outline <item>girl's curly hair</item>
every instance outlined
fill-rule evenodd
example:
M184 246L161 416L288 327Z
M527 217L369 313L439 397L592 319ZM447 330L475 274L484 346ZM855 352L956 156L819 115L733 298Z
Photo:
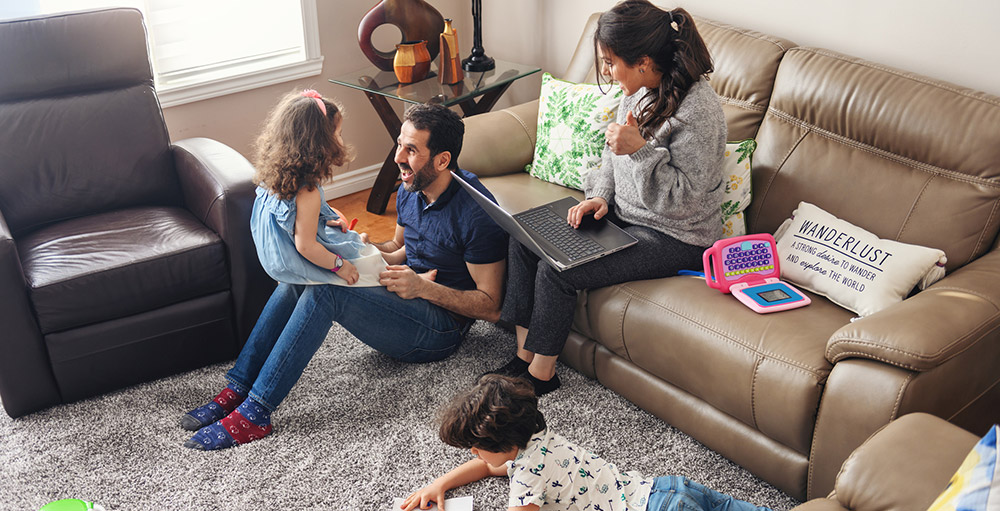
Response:
M444 443L459 448L476 448L495 453L505 452L515 447L524 449L532 435L546 428L544 416L537 408L538 400L531 384L525 380L494 374L483 375L475 387L459 395L442 410L439 419L440 423L439 436Z
M283 97L271 111L255 144L255 183L269 190L281 199L292 199L302 186L316 187L333 175L333 167L342 165L353 158L353 149L335 140L334 134L343 117L342 109L335 103L325 98L318 98L327 107L325 115L313 97L308 97L298 92L292 92Z

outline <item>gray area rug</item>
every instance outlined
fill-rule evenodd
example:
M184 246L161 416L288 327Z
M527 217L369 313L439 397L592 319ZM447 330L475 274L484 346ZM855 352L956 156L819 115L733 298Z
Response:
M399 363L367 347L336 325L297 385L273 417L274 433L265 439L224 451L204 453L183 448L182 443L191 435L176 424L183 413L207 401L224 386L223 375L230 364L220 364L14 419L0 412L0 509L31 510L60 498L79 498L100 503L108 510L257 509L294 510L300 509L389 510L393 497L404 497L470 457L469 452L447 446L438 440L433 422L437 409L459 391L471 385L477 375L505 362L513 354L514 335L491 324L477 321L459 352L444 361L419 365ZM590 379L560 364L562 387L539 401L550 427L624 469L633 469L649 475L683 474L720 491L778 510L791 508L798 502ZM506 510L506 478L491 478L453 491L448 496L473 495L476 511Z

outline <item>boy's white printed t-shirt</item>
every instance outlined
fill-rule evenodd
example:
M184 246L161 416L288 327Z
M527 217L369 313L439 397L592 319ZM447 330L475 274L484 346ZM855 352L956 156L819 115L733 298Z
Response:
M615 465L577 446L548 428L534 435L508 466L510 485L508 508L535 504L545 511L555 510L576 511L645 511L653 480L635 471L620 472Z

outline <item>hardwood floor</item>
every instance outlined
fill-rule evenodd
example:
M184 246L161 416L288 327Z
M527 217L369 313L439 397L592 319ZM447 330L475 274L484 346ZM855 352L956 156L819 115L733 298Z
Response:
M358 221L354 231L361 232L368 232L371 242L383 242L389 240L394 236L396 224L395 198L391 197L385 212L382 216L368 212L365 207L371 189L367 189L345 196L336 198L328 201L329 205L342 213L345 218L350 219L357 218Z

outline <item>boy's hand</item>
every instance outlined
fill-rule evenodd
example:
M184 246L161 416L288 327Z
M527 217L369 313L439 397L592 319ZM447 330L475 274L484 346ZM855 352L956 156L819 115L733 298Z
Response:
M413 493L405 499L400 509L404 511L410 511L417 508L422 509L430 509L432 503L435 503L441 511L445 511L444 504L444 497L445 489L436 482L435 482Z
M345 259L343 261L343 266L336 272L336 275L346 281L350 285L355 284L359 279L359 273L355 265Z

